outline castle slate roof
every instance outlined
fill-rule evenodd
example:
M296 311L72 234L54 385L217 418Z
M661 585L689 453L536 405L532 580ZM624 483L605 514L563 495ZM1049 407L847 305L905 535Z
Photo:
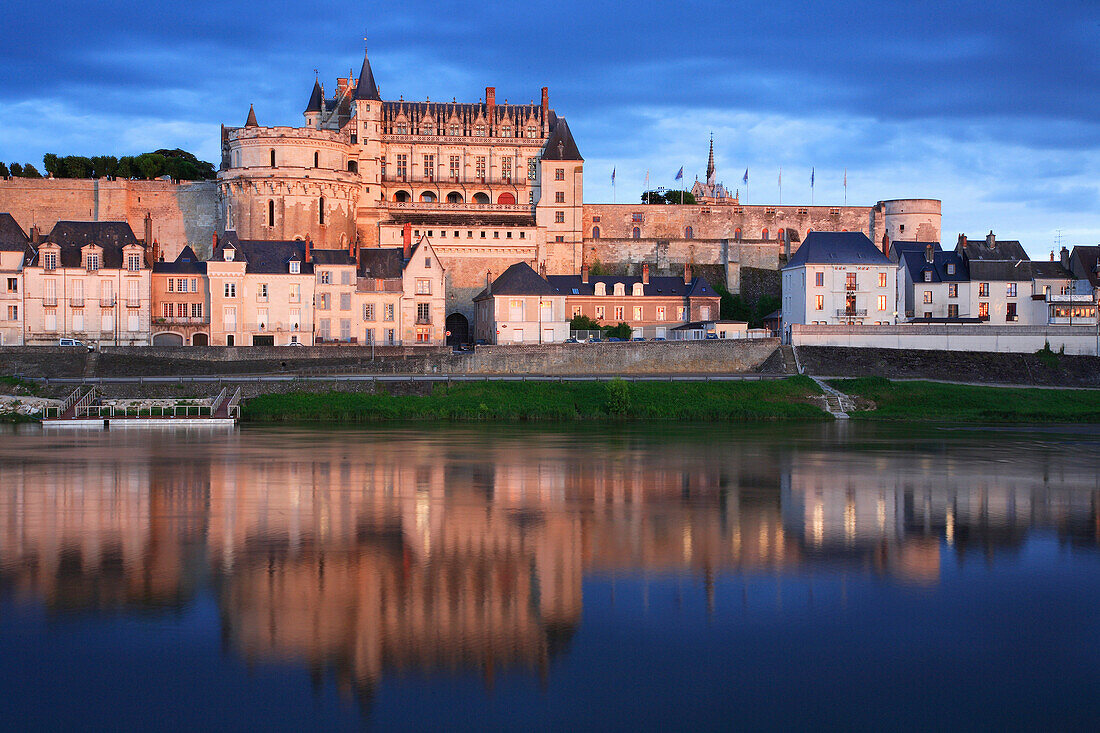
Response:
M333 265L355 265L355 261L353 256L348 250L342 249L318 249L314 248L311 253L314 264Z
M82 263L82 247L89 245L98 245L103 251L102 269L120 269L123 263L122 248L129 245L141 246L127 222L90 222L58 221L45 241L60 246L60 266L65 267L80 267Z
M367 278L384 279L393 279L402 278L405 262L403 255L403 248L383 248L371 247L360 249L360 275Z
M5 251L26 251L30 245L30 241L28 237L10 213L0 213L0 250Z
M235 250L234 261L246 263L246 272L254 273L288 274L290 261L295 260L301 261L301 274L313 274L313 265L304 261L305 242L297 240L291 241L240 240L235 231L230 230L225 233L211 257L208 261L222 261L224 249L231 248Z
M551 115L553 124L551 133L543 154L542 159L552 161L583 161L578 148L565 119Z
M321 112L322 90L318 80L315 80L315 84L305 111L306 113L313 112Z
M175 260L171 262L154 262L152 269L153 273L176 274L206 274L206 262L200 259L188 244L181 251Z
M933 263L928 263L926 255L926 249L907 248L901 251L902 264L909 272L914 282L964 282L970 279L969 273L966 263L956 251L943 251L939 244L935 242L933 252ZM931 280L924 280L924 271L932 271ZM948 264L954 264L954 274L948 273Z
M377 85L375 81L367 54L364 51L364 59L355 91L355 100L374 100L381 101L381 99Z
M473 300L480 300L497 295L560 295L559 291L525 262L520 262L512 265L492 281L491 296L488 289L484 289Z
M258 124L253 105L250 103L250 109L245 123L245 127L258 127Z
M876 247L866 235L861 232L832 232L814 231L809 233L803 242L784 269L814 264L873 265L890 265L895 264Z

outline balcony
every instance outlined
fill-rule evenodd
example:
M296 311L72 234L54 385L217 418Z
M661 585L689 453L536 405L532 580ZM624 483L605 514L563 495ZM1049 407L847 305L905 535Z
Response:
M46 307L57 307L57 296L45 296L43 299L43 305Z
M1050 293L1045 295L1048 303L1062 303L1069 304L1090 305L1096 301L1091 293L1074 293L1056 294Z
M450 203L438 201L432 202L398 202L391 201L382 203L384 207L393 210L417 212L441 212L445 213L472 212L485 212L532 215L534 208L531 204L514 204Z
M382 177L382 182L389 184L410 184L458 188L467 187L477 187L499 185L527 187L531 182L524 176L509 177L496 175L466 177L409 175L400 175L388 173Z
M864 317L868 314L866 309L847 308L837 309L837 317L845 318Z
M116 301L113 296L109 296L100 298L100 307L107 308L114 307Z
M141 303L140 299L129 299L129 297L126 301L126 308L141 308Z
M853 282L845 282L845 291L850 292L855 292L858 288L857 283Z
M198 316L200 317L163 317L154 319L153 323L157 325L178 325L205 324L209 324L209 317Z
M431 317L418 317L415 321L415 325L431 325Z
M70 299L70 306L74 308L82 308L84 305L84 297L74 297Z

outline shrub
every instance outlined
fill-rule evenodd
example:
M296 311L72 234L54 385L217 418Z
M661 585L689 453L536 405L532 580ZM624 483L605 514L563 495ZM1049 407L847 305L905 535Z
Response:
M612 415L625 415L630 411L631 403L629 386L625 381L619 378L615 378L606 384L606 400L607 412Z

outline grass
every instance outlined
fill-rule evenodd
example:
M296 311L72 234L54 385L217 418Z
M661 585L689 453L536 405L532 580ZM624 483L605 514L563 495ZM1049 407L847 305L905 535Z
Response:
M1039 423L1044 422L1100 422L1100 390L1016 388L947 384L919 381L894 382L880 377L831 380L829 384L845 393L873 401L876 409L852 412L851 417L880 420Z
M36 383L14 376L0 375L0 394L21 395L37 396L39 393L39 388Z
M271 394L254 397L242 403L242 420L253 422L331 422L352 423L394 420L503 421L545 420L555 421L602 420L825 420L829 416L808 399L821 392L811 380L802 376L787 379L752 382L651 382L629 383L618 379L607 383L589 382L540 383L508 382L481 382L446 386L437 384L430 395L418 396L338 392Z

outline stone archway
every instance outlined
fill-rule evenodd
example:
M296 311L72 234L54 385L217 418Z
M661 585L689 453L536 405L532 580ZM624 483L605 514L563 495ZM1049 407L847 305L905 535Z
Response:
M474 193L473 199L473 203L478 204L488 204L491 202L489 197L486 193L482 192Z
M153 335L152 345L163 347L176 347L184 345L184 340L181 334L168 332L158 333Z
M209 335L205 333L195 333L192 337L192 346L209 346Z
M445 322L446 330L449 334L446 339L447 346L456 346L470 342L469 321L465 315L456 312L447 316Z
M516 202L515 198L513 194L508 192L502 192L498 197L498 204L510 205L514 205Z

